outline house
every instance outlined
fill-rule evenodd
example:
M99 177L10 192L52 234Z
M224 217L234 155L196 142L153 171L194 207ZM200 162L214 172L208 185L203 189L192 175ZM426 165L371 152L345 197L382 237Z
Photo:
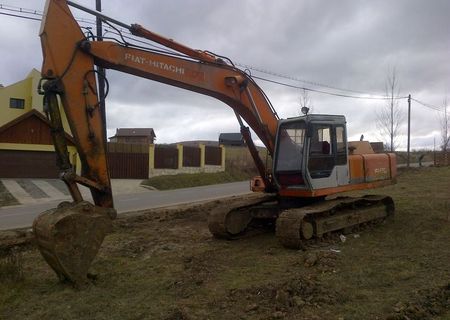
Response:
M29 74L22 80L7 86L0 86L0 127L7 123L32 110L36 110L43 114L44 114L43 107L43 96L38 93L38 85L41 78L41 74L37 69L33 68ZM61 108L63 126L66 132L70 134L70 129L64 112Z
M109 138L111 142L119 143L136 144L153 144L156 137L155 133L153 128L118 128L115 135Z
M31 108L31 110L0 127L0 178L59 178L59 170L56 164L56 156L53 145L49 121L37 110ZM73 139L70 135L66 133L66 138L69 152L69 156L73 164L77 163L76 152Z
M231 146L245 146L245 143L241 133L221 133L219 136L219 143L220 145Z
M50 132L50 125L43 112L43 98L36 92L41 75L38 70L33 69L25 79L10 85L0 87L0 178L58 178L58 170L56 163L56 156ZM66 118L62 112L63 125L66 132L70 159L75 166L78 161L77 155Z

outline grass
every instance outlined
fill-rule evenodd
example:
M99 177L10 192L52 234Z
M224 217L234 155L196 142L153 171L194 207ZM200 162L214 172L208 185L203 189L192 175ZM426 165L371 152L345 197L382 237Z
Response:
M155 188L158 190L166 190L184 188L217 184L247 180L254 176L254 174L245 174L245 172L234 173L227 171L224 172L210 173L182 174L172 175L157 176L143 181L141 184Z
M21 259L23 278L19 281L0 281L0 319L274 319L450 319L450 292L446 288L450 283L450 229L448 193L450 189L450 168L423 168L400 171L398 184L369 192L392 195L396 204L396 214L393 219L377 227L360 230L358 238L348 234L346 242L335 242L312 245L307 252L287 250L281 247L271 232L234 241L213 240L207 228L206 215L214 205L172 210L153 210L143 216L116 220L113 233L107 237L90 271L98 276L89 288L79 291L60 283L35 248L22 252Z
M6 281L17 282L23 280L23 264L22 255L20 251L15 248L10 249L3 252L2 250L0 257L0 281Z
M0 207L4 206L8 206L15 205L19 204L19 203L15 197L10 193L1 181L0 182Z
M226 151L225 172L209 173L184 174L168 175L153 177L142 182L143 185L150 186L159 190L167 190L217 184L240 181L248 180L259 174L256 169L252 158L247 148L245 147L227 147ZM262 159L266 159L266 152L264 148L258 148ZM270 163L267 164L270 168Z

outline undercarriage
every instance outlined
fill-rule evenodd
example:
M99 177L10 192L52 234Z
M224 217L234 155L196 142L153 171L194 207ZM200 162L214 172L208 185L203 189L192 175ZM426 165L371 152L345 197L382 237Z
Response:
M339 197L328 200L320 198L315 201L291 202L281 201L275 196L267 196L261 199L241 200L221 206L212 211L208 220L209 231L217 238L234 239L246 236L255 229L275 227L275 232L278 239L284 247L294 249L304 249L306 242L314 239L319 240L331 234L338 232L348 233L353 229L367 224L380 222L393 215L395 210L394 202L391 197L380 195L367 195L362 197Z

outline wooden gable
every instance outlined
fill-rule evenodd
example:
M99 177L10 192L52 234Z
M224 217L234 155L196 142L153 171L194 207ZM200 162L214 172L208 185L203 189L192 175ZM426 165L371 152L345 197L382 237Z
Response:
M0 127L0 143L36 144L49 145L53 145L53 143L50 131L50 125L47 119L39 112L33 109L30 111ZM66 134L66 137L68 145L74 145L73 139L70 135Z

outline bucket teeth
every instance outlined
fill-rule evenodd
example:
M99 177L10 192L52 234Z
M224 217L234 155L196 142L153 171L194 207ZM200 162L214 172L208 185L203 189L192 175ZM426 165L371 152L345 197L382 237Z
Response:
M34 221L33 226L33 230L38 248L46 261L56 273L61 281L67 281L78 287L85 285L88 281L87 275L89 267L97 254L106 234L112 230L111 211L115 209L98 207L84 201L74 204L65 204L41 213Z

